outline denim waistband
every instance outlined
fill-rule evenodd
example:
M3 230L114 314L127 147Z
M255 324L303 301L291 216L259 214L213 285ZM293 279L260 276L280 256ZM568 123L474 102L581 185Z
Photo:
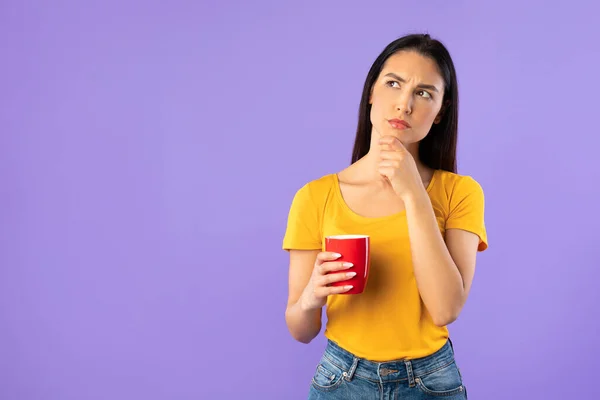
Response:
M454 362L454 352L449 338L442 348L428 356L420 358L407 360L397 360L385 362L376 362L357 357L339 346L335 342L328 340L324 355L328 361L342 369L347 380L350 380L355 375L365 379L384 382L409 380L412 383L417 377L429 374Z

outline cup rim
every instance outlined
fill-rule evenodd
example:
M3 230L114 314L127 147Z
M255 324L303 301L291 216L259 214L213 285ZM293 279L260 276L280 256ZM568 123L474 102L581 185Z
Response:
M329 239L343 240L354 239L361 239L370 238L370 236L368 235L346 234L348 235L333 235L327 236L324 238Z

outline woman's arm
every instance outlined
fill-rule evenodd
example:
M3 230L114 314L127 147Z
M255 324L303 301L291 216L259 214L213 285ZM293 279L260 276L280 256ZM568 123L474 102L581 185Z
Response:
M329 284L343 281L356 274L348 270L353 265L340 261L336 261L341 255L337 253L315 250L290 250L290 264L288 305L286 309L286 322L292 336L297 340L303 343L308 343L317 336L321 329L321 323L322 307L326 304L328 295L344 293L353 287L349 285L333 286Z
M439 229L429 197L424 188L407 197L404 201L406 209L414 272L419 292L424 303L431 315L435 324L439 326L445 326L456 320L467 299L474 276L479 238L476 234L460 229L447 229L445 242Z
M414 271L420 296L437 326L446 326L457 318L468 296L475 270L475 261L480 239L478 235L461 229L447 229L445 242L439 229L429 196L423 184L414 159L397 137L385 136L378 140L382 148L378 170L405 205Z
M307 309L302 305L301 296L310 279L315 261L320 250L290 250L289 283L288 303L286 308L285 317L288 328L293 338L298 341L304 343L308 343L317 336L321 329L322 321L321 323L322 309Z

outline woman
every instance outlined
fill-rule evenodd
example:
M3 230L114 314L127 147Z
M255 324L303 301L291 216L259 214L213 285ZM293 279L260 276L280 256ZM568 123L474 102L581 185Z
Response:
M484 221L484 196L481 187L473 178L456 174L456 155L458 104L457 80L453 62L446 48L428 35L407 35L389 44L375 61L367 76L360 105L359 118L351 165L342 171L311 181L298 190L291 205L283 246L290 253L289 290L286 321L293 338L307 344L321 331L321 309L327 305L326 349L315 371L310 390L310 399L466 399L467 393L455 360L447 326L457 318L468 296L474 274L477 252L488 248ZM363 234L371 237L371 267L366 290L360 295L342 295L350 287L329 285L352 277L352 268L336 260L336 255L324 251L324 237L339 234Z

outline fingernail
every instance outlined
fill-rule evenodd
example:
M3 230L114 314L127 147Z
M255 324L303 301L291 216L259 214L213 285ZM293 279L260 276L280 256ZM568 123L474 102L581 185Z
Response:
M337 253L333 253L332 256L337 258L341 257L341 254Z
M348 268L353 266L353 263L349 262L346 262L342 264L344 267L348 267Z
M349 290L353 288L353 285L346 285L344 288L347 290Z

